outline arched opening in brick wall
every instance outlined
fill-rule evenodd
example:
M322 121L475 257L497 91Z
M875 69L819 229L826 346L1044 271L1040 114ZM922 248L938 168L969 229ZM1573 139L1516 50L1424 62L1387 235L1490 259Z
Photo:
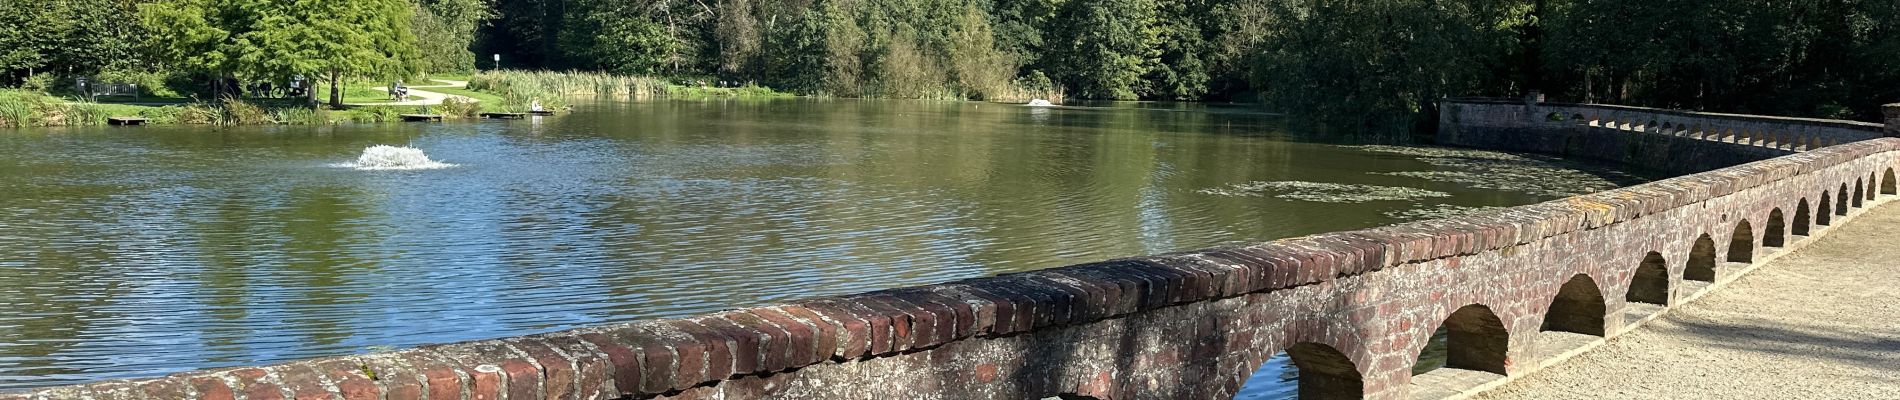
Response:
M1716 251L1712 238L1707 234L1703 234L1695 241L1688 258L1683 279L1701 281L1714 281L1716 276L1715 270L1716 264Z
M1666 305L1669 298L1669 274L1666 261L1661 253L1652 251L1648 253L1632 276L1630 286L1625 296L1626 301L1662 305Z
M1251 374L1236 393L1235 399L1360 399L1363 395L1363 381L1358 369L1349 358L1332 346L1317 343L1301 342L1272 356Z
M1862 199L1866 201L1871 201L1876 200L1876 194L1877 190L1875 186L1878 184L1877 178L1871 171L1866 181L1866 190Z
M1563 284L1551 302L1540 329L1542 331L1558 331L1600 336L1605 334L1604 320L1608 310L1603 297L1595 281L1586 274L1577 274Z
M1832 203L1829 198L1831 194L1827 191L1823 190L1820 197L1817 207L1817 211L1815 219L1815 225L1826 226L1831 225L1831 217L1833 214L1831 211Z
M1889 195L1896 194L1900 194L1900 184L1895 181L1896 177L1893 169L1889 168L1885 170L1882 180L1880 193Z
M1840 186L1836 195L1836 203L1833 211L1835 215L1844 216L1848 214L1849 209L1847 187L1843 182Z
M1471 304L1458 309L1444 320L1431 340L1426 344L1413 368L1414 375L1424 374L1442 368L1470 370L1506 374L1505 361L1508 348L1508 332L1501 320L1485 305ZM1442 346L1442 352L1434 351L1437 346ZM1439 334L1444 338L1442 342L1438 340Z
M1853 196L1851 199L1851 203L1852 207L1859 208L1864 206L1863 201L1864 194L1863 189L1863 180L1858 178L1857 177L1853 190Z
M1302 342L1295 345L1287 350L1298 370L1299 399L1357 399L1362 397L1363 386L1361 374L1350 359L1334 348L1328 345Z
M1786 227L1784 215L1780 208L1776 208L1771 210L1764 232L1762 242L1762 247L1784 247Z
M1754 242L1752 227L1748 220L1744 219L1737 223L1733 231L1725 260L1728 262L1747 263L1751 263L1753 254Z
M1805 236L1809 234L1812 218L1808 201L1805 197L1800 199L1795 213L1791 231L1793 235Z

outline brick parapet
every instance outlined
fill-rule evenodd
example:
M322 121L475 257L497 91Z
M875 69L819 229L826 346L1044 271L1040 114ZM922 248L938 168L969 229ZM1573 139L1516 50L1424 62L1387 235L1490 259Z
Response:
M1900 156L1900 138L1862 141L1615 190L1461 217L1088 264L734 310L680 319L636 322L501 339L426 346L395 352L320 358L265 367L206 370L168 376L39 389L0 399L174 399L538 399L815 397L820 398L888 398L908 393L936 393L952 398L1039 398L1068 392L1104 398L1227 398L1266 357L1299 343L1320 343L1339 351L1362 376L1364 394L1377 398L1407 397L1410 366L1435 326L1463 304L1484 304L1510 331L1510 372L1525 369L1542 313L1552 292L1576 273L1593 277L1619 323L1626 283L1645 250L1669 255L1671 276L1681 276L1681 257L1697 232L1718 234L1735 220L1766 221L1770 208L1792 207L1795 199L1867 178L1867 191L1888 179L1867 173L1888 170Z
M1537 152L1604 160L1657 169L1678 174L1690 174L1845 143L1888 136L1882 123L1834 120L1708 113L1593 104L1537 103L1488 99L1447 99L1441 105L1440 128L1436 139L1441 143L1469 147Z

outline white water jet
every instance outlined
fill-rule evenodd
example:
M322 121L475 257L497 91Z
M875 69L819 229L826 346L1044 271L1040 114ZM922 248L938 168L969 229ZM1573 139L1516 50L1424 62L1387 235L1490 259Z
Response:
M1026 104L1026 106L1035 107L1048 107L1055 106L1050 101L1043 99L1033 99Z
M355 162L334 164L337 167L352 168L358 170L422 170L455 167L455 164L444 163L429 159L421 149L403 146L376 145L366 148Z

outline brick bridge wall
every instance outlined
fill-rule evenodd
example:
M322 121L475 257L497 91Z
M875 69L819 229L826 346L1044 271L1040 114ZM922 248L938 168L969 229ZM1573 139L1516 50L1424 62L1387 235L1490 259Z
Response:
M1265 360L1284 351L1299 368L1302 398L1402 398L1444 390L1448 382L1496 382L1540 367L1559 351L1618 334L1715 283L1732 279L1755 260L1829 231L1879 194L1894 194L1893 166L1900 162L1900 139L1877 138L1601 193L1447 219L1090 264L729 311L681 319L638 322L362 355L330 357L266 366L197 371L156 378L107 381L0 395L0 399L564 399L667 398L1002 399L1065 396L1110 399L1228 399ZM1421 350L1441 324L1450 332L1448 367L1415 377L1409 371Z
M1609 105L1595 105L1479 99L1452 99L1442 103L1438 142L1460 146L1545 153L1610 161L1637 166L1647 166L1678 174L1701 172L1828 146L1886 136L1882 124L1848 121L1706 113Z

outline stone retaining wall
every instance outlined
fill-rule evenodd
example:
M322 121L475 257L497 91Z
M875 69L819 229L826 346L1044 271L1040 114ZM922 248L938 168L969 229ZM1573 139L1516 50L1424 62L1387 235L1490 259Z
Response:
M1492 149L1538 152L1611 161L1635 166L1652 167L1679 174L1700 172L1828 146L1886 136L1882 123L1692 112L1635 107L1474 99L1453 99L1443 102L1437 140L1443 144Z
M1531 371L1552 355L1585 341L1614 336L1713 282L1726 281L1758 257L1828 231L1879 193L1894 194L1893 166L1900 161L1900 138L1855 142L1606 192L1446 219L1066 267L723 312L682 319L649 321L371 354L321 358L276 365L198 371L156 378L108 381L0 395L0 399L590 399L635 398L1016 399L1064 395L1108 399L1228 399L1265 360L1286 353L1299 368L1301 398L1402 398L1471 388ZM1440 325L1450 331L1449 367L1415 377L1410 371L1420 352Z

